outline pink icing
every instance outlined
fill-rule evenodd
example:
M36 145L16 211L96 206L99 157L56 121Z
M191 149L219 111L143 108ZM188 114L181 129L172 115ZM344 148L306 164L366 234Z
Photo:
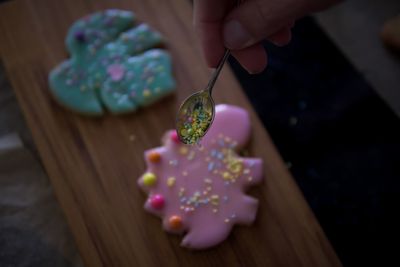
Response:
M175 142L176 131L170 131L164 136L163 146L146 151L145 156L147 167L146 173L152 173L156 175L156 183L147 186L143 182L143 176L138 180L139 186L150 195L144 206L146 210L158 216L163 218L163 225L165 230L174 233L185 233L181 246L195 249L204 249L218 244L227 238L234 224L251 224L255 218L259 201L245 194L244 190L250 186L262 182L262 160L258 158L241 158L234 152L243 147L250 137L250 121L247 113L243 108L227 105L218 105L214 122L206 135L201 142L201 146L188 146ZM156 162L149 160L148 154L158 152L161 156L161 161ZM162 197L162 205L154 205L155 196ZM176 223L176 217L171 221L172 216L178 216L181 222Z
M120 64L113 64L109 66L108 65L107 72L110 76L113 81L118 81L122 79L124 75L125 71L124 67Z

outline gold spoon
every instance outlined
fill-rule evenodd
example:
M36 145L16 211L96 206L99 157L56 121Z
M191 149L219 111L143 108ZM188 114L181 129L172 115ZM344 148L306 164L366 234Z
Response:
M178 111L176 122L176 129L180 140L185 144L194 144L199 143L200 139L204 136L210 127L214 119L215 113L215 105L212 96L212 90L221 71L223 66L230 54L230 50L226 48L224 55L220 61L216 69L214 70L206 88L189 96L181 105Z

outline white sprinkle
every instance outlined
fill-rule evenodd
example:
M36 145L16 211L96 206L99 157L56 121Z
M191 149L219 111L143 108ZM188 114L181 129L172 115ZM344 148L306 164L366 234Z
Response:
M178 161L176 160L171 160L170 159L169 164L173 166L177 166L178 165Z
M206 178L205 177L204 182L210 184L212 183L212 180L208 178Z

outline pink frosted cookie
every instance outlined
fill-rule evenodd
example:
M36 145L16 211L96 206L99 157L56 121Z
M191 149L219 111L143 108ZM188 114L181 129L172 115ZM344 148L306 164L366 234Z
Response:
M145 156L147 169L138 182L140 187L148 194L148 198L144 206L146 210L162 218L165 231L176 233L185 233L181 246L196 249L204 249L218 244L227 238L234 224L250 224L255 220L258 204L257 200L245 194L244 190L250 186L262 182L262 160L258 158L240 158L236 152L241 150L250 137L250 122L247 112L243 109L235 106L225 105L217 105L214 123L201 141L201 147L181 144L175 131L170 131L163 137L163 146L146 151Z

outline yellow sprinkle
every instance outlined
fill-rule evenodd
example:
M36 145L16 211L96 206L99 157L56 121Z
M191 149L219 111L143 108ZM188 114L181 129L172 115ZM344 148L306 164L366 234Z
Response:
M218 205L219 203L219 196L217 195L213 195L210 197L210 201L212 205Z
M153 82L154 78L155 77L150 77L145 81L148 83L149 83Z
M181 129L180 133L182 137L183 136L187 136L187 134L188 134L186 129Z
M214 196L213 194L210 198L213 200L219 200L219 196L214 194Z
M243 167L243 165L241 161L239 160L234 160L229 163L231 164L228 164L228 169L234 173L240 173L242 171Z
M174 177L170 177L167 179L167 183L168 187L172 187L175 183L176 182L176 178Z
M155 184L157 180L157 178L155 174L149 172L144 174L142 180L143 180L143 184L146 186L151 186Z
M181 146L179 149L179 153L182 155L186 155L188 153L189 149L185 146Z
M145 97L149 97L151 95L151 91L149 89L145 89L144 91L143 89L143 96Z
M230 179L231 175L227 172L224 172L222 175L225 180Z

